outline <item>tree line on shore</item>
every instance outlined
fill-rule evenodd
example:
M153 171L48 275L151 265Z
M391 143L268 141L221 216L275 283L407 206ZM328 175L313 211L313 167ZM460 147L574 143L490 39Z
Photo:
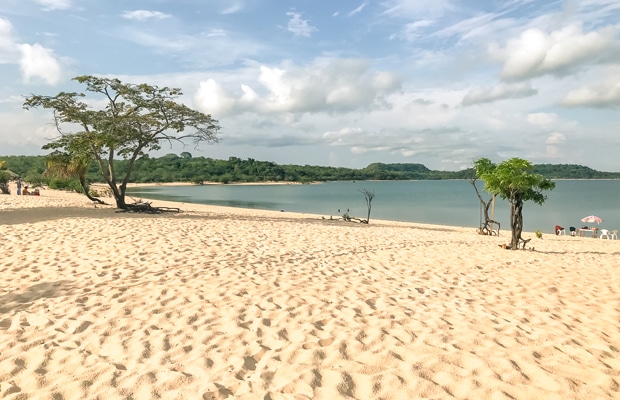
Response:
M445 171L431 170L422 164L408 163L373 163L361 169L307 165L282 165L268 161L259 161L251 158L245 159L234 157L224 160L193 156L188 152L183 152L178 155L173 153L158 157L143 157L136 160L131 181L137 183L191 182L198 185L207 182L231 183L242 182L290 182L307 183L320 181L367 180L428 180L451 179L470 179L474 174L473 168L459 171ZM54 188L80 190L79 182L74 178L65 178L56 174L45 174L48 158L44 156L0 156L0 160L4 161L3 171L11 171L27 182L44 185ZM602 172L584 166L572 164L534 164L534 172L550 179L620 179L620 172ZM86 178L89 182L104 182L97 167L94 163L88 166ZM115 160L115 169L122 174L127 168L127 160Z

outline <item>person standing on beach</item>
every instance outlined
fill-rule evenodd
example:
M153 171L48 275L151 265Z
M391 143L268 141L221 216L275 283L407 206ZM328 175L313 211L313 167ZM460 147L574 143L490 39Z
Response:
M21 195L21 191L22 183L21 178L18 177L17 184L17 195Z

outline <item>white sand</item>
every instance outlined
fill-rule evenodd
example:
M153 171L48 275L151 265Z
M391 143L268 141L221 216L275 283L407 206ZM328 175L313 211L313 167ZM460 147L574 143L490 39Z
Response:
M473 229L372 221L370 225L324 220L317 216L183 204L181 214L145 215L118 213L111 207L95 208L85 197L45 190L40 197L0 196L0 397L11 399L421 399L620 399L620 241L546 235L529 243L535 251L506 251L498 246L509 241L509 231L499 238L476 235Z

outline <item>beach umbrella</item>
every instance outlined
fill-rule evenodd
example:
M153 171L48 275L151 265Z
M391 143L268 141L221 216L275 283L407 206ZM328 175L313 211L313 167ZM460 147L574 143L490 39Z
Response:
M599 223L603 222L603 219L599 217L594 215L590 215L581 219L582 222L589 223L596 223L601 224Z

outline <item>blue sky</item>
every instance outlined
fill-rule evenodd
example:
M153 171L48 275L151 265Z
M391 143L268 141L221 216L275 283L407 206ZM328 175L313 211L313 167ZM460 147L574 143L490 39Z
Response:
M475 158L486 157L498 162L516 156L538 163L575 163L606 171L620 171L620 4L617 0L548 1L521 0L467 1L433 0L335 1L313 0L1 0L0 13L0 155L45 154L40 147L55 135L50 112L22 110L24 96L83 90L70 79L81 74L117 77L124 81L182 88L183 102L220 120L222 143L199 148L165 148L162 153L186 151L211 158L241 157L287 164L327 165L360 168L372 162L420 162L432 169L456 170L468 167Z

